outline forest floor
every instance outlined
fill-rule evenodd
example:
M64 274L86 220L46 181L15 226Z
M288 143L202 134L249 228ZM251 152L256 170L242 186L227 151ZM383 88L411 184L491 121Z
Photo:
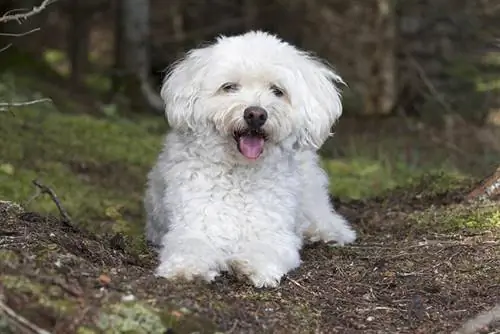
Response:
M225 275L212 284L171 282L152 276L156 261L155 254L149 251L136 251L120 233L108 238L83 231L58 218L43 216L7 202L0 204L0 292L3 297L2 304L37 326L53 333L210 333L218 332L293 333L450 333L475 314L490 308L500 301L500 212L498 203L464 204L462 200L465 188L458 186L442 192L434 187L440 179L427 179L410 189L397 189L383 197L366 201L337 202L338 210L349 218L360 235L359 241L350 246L337 248L319 244L308 246L302 251L303 265L284 278L280 287L273 289L256 289L246 283ZM491 333L498 324L492 324L484 333ZM0 316L0 327L8 318Z
M463 197L479 178L496 168L500 159L500 130L475 127L459 120L450 127L437 127L402 118L372 120L340 119L335 136L323 147L324 165L331 178L331 188L338 211L347 217L360 235L353 245L339 248L318 244L307 246L302 253L303 265L288 275L277 289L258 289L228 276L221 277L214 284L170 282L153 276L157 258L144 241L142 199L146 174L159 151L166 127L160 116L124 117L115 106L89 106L67 96L61 85L39 80L34 83L29 76L7 74L0 79L0 100L19 101L51 95L54 101L0 113L0 211L0 332L13 333L72 333L188 333L239 332L308 333L449 333L475 314L490 308L500 301L500 211L498 202L465 203ZM70 224L60 217L54 201L45 194L40 195L32 182L34 178L51 188L71 218ZM500 331L498 324L491 324L490 332Z

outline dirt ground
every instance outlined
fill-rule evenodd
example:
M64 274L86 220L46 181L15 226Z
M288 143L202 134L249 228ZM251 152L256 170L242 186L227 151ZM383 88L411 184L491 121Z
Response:
M214 284L169 282L151 275L156 262L154 253L137 253L129 249L127 239L120 235L98 237L68 225L59 219L25 211L12 203L0 202L0 307L0 333L26 333L42 333L41 328L53 333L239 333L450 333L468 319L500 302L500 215L497 203L462 204L463 195L470 185L439 192L432 186L436 181L428 179L410 189L398 189L383 197L364 201L334 202L340 212L348 217L361 236L353 246L338 248L320 244L308 246L302 251L303 265L285 278L277 289L257 289L227 276L218 279ZM484 333L499 333L500 324L492 324Z

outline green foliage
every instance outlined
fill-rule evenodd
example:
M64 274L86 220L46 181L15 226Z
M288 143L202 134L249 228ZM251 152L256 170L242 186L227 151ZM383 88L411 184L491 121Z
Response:
M132 303L119 303L111 305L100 314L98 322L99 329L108 334L135 333L164 333L167 329L163 323L161 318L156 311L138 302Z
M29 294L34 298L39 305L53 310L59 314L63 314L74 311L78 308L78 302L63 297L63 293L61 288L55 285L45 286L26 277L11 275L0 275L0 283L4 285L8 289Z
M439 184L432 184L428 186L433 189L448 189L454 180L459 180L464 178L465 176L451 169L447 170L443 170L435 169L431 166L419 168L413 167L400 161L391 161L386 159L372 160L362 156L352 156L345 159L331 160L325 159L323 165L328 174L331 176L330 187L331 192L337 196L349 199L358 199L376 196L396 187L406 186L410 186L415 182L428 174L443 173L443 182Z
M142 192L146 175L160 148L161 140L159 127L150 132L153 122L163 123L161 119L148 119L143 122L131 121L120 119L107 120L84 115L64 114L57 111L49 104L39 104L34 106L19 108L10 113L1 113L0 132L0 142L9 144L2 145L0 157L0 198L25 203L36 191L31 181L36 178L53 189L73 218L83 223L88 222L97 217L111 221L106 212L109 208L119 208L133 214L135 224L140 222L135 220L141 215ZM47 196L42 196L30 202L30 209L46 212L57 213L54 204Z
M409 215L407 220L415 222L416 227L427 230L429 229L441 233L453 233L465 230L476 232L495 229L500 231L500 211L497 205L492 204L488 205L480 204L482 205L452 205L443 209L439 210L433 207L420 212L415 212Z

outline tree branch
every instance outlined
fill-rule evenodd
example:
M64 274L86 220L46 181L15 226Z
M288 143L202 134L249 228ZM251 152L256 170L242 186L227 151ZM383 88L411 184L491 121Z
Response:
M6 13L2 16L0 16L0 23L4 23L12 21L15 21L20 22L40 13L41 12L46 9L46 7L58 0L43 0L43 2L39 5L32 8L32 9L25 12L16 14L12 14L11 11L10 11Z
M75 227L71 225L72 221L69 215L62 205L54 191L50 188L42 184L37 180L33 180L32 183L40 190L40 194L45 194L49 195L49 196L55 204L60 213L61 216L63 220L63 223L73 228Z
M50 334L49 332L43 329L32 323L25 318L21 316L3 302L0 297L0 313L3 313L12 324L18 329L23 330L23 332L38 334Z
M14 107L21 107L28 106L44 102L51 102L52 100L48 98L44 98L42 99L38 99L29 101L21 102L0 102L0 111L6 111Z

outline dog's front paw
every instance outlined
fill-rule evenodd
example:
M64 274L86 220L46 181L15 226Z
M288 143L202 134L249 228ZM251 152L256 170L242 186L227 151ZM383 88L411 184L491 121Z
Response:
M357 236L356 233L345 219L339 215L335 215L329 229L324 229L321 239L326 242L334 242L334 245L341 246L351 243L355 241Z
M275 265L271 263L265 263L261 261L257 263L247 259L232 260L232 266L238 275L243 275L250 281L252 285L258 288L269 288L278 287L285 272Z
M239 254L233 257L230 262L233 269L238 275L242 275L248 279L256 288L271 288L279 286L282 278L289 271L294 269L300 265L300 256L297 249L284 249L276 250L268 247L258 246L248 248L245 253Z
M212 282L220 273L202 258L204 257L197 257L186 255L172 255L160 263L155 272L156 276L173 280L174 279L179 279L189 281L199 278L207 282Z
M355 231L350 228L349 226L345 226L344 228L336 232L334 238L328 241L333 241L336 243L333 245L341 246L352 243L355 241L357 236Z

